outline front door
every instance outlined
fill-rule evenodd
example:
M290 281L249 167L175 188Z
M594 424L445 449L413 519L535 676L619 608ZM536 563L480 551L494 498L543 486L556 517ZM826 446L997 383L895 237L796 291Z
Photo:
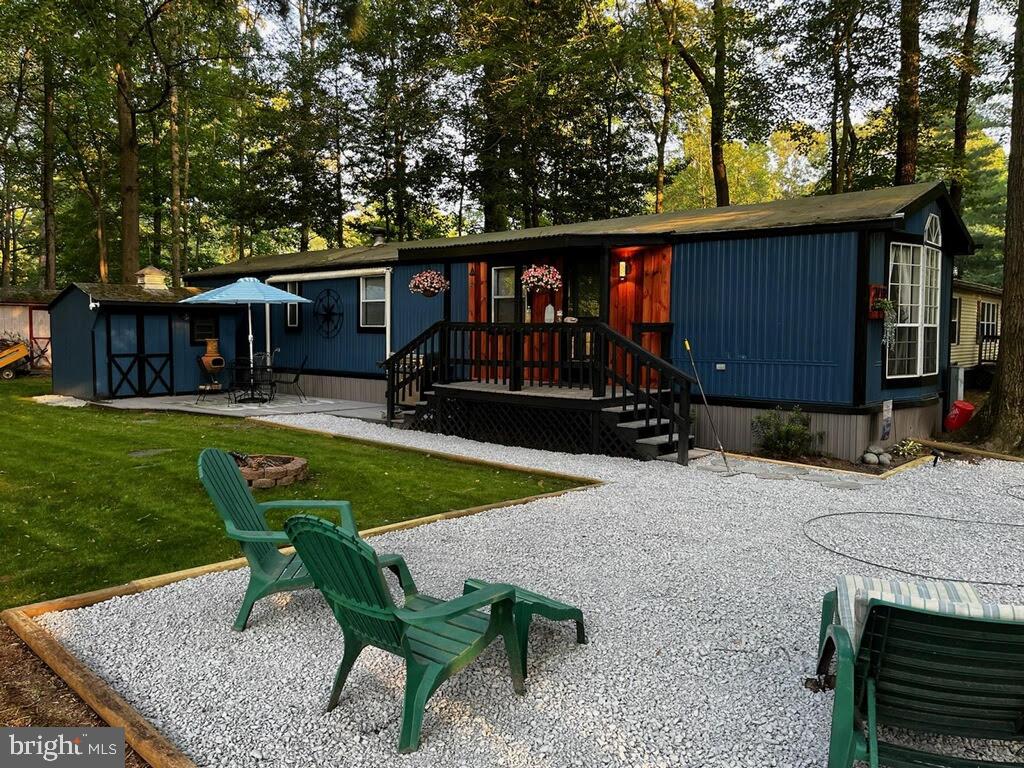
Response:
M172 323L170 314L112 313L107 315L108 360L108 385L110 396L114 398L138 396L167 395L173 393L173 362Z

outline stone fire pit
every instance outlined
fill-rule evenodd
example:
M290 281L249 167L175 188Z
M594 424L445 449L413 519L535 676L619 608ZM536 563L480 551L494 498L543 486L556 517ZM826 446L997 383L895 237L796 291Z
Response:
M241 472L250 487L256 489L266 489L278 486L288 486L295 482L306 479L308 472L308 460L302 457L270 455L254 455L233 454Z

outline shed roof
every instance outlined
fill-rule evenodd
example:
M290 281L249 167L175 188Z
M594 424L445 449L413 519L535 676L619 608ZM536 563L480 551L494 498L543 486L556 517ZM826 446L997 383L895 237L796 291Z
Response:
M881 222L889 222L934 199L949 199L941 181L841 194L794 198L754 204L671 212L499 232L478 233L459 237L388 243L381 245L284 254L244 260L218 266L196 273L194 277L213 277L298 270L316 270L387 262L407 258L449 258L487 253L492 250L514 248L516 244L532 246L593 242L614 238L626 243L652 238L683 239L691 237ZM970 236L957 217L963 242L969 250L973 245Z
M60 292L56 290L42 289L26 287L15 287L11 288L0 289L0 304L37 305L46 305L56 297Z
M75 282L51 300L51 305L60 300L64 295L73 290L78 290L90 296L94 301L122 305L174 304L185 298L201 293L201 289L189 287L185 288L149 289L133 284L127 285L108 283L85 283Z
M957 278L953 281L954 290L963 293L978 293L1001 297L1003 292L1002 288L985 284Z

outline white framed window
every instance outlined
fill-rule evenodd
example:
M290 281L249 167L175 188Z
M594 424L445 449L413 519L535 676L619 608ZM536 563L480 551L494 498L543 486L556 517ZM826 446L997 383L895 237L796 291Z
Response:
M299 327L300 323L300 305L297 303L288 303L286 306L286 313L285 322L286 328L294 329ZM300 290L300 283L293 281L288 281L285 286L285 290L290 293L297 295L301 295Z
M953 296L951 303L950 334L950 341L951 345L959 345L961 337L961 314L962 306L961 297Z
M904 243L893 243L890 252L889 283L889 298L893 302L896 313L895 339L887 350L887 378L907 378L931 375L938 372L941 269L941 252L938 248Z
M926 223L924 237L925 243L941 247L942 243L942 236L940 220L938 214L930 214Z
M515 290L516 284L515 267L493 267L491 273L492 298L491 303L491 322L516 322L515 303Z
M360 277L360 327L365 328L384 328L386 324L386 283L384 274Z
M994 302L984 301L979 301L978 306L978 340L979 344L985 337L994 337L999 335L999 304Z

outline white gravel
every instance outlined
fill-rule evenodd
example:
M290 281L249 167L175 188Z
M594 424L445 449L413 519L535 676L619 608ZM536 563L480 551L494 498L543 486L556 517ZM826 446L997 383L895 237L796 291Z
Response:
M941 578L961 575L985 581L1024 582L1024 530L879 515L896 511L1024 523L1024 502L1004 493L1008 486L1024 485L1024 464L954 462L912 470L853 492L812 482L775 482L748 475L728 477L669 464L551 453L394 430L328 415L273 418L299 426L600 478L607 484L526 505L423 526L370 540L378 550L403 552L421 589L447 598L458 595L464 576L511 581L582 606L591 643L575 646L572 625L534 621L526 696L513 695L500 642L439 690L427 707L421 750L407 757L396 754L404 676L401 660L377 650L364 650L335 712L322 712L342 649L340 631L317 592L308 591L260 601L244 634L229 629L247 578L245 571L217 574L39 619L55 635L202 766L474 766L714 766L723 768L824 765L833 696L809 692L801 683L814 672L820 598L840 572L893 576L891 571L852 562L812 544L803 535L804 522L823 513L866 513L814 522L808 532L832 548ZM1024 602L1024 588L982 587L988 598ZM1010 748L995 748L988 754L1008 760Z

